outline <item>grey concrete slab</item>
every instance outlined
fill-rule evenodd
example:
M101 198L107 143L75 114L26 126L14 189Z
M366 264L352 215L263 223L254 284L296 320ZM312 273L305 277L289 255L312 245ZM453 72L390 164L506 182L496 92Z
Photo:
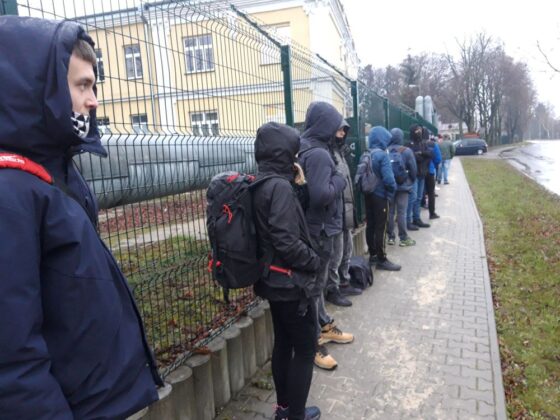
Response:
M409 233L418 243L412 247L387 246L389 258L403 266L400 272L375 272L375 284L361 296L352 297L353 306L349 308L327 307L340 328L356 334L354 343L345 345L328 344L328 349L340 365L331 373L316 368L307 405L319 405L326 420L369 419L486 419L507 419L490 285L481 223L459 159L453 159L450 171L450 184L439 186L436 210L442 218L431 221L431 228ZM246 390L224 410L234 419L270 418L273 409L274 391L267 398L251 396ZM423 219L428 219L427 210L423 210Z

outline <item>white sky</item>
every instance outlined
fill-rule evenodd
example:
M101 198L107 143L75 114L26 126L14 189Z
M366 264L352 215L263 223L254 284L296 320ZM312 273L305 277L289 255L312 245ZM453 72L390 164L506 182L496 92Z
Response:
M556 68L560 68L560 0L469 0L465 1L449 0L424 0L420 1L398 0L340 0L344 7L362 66L372 64L376 68L399 64L409 52L413 55L428 52L458 54L457 39L464 40L483 31L494 38L502 40L507 54L528 64L540 101L551 104L555 108L556 116L560 115L560 74L551 70L537 48L537 40L548 54L549 58Z

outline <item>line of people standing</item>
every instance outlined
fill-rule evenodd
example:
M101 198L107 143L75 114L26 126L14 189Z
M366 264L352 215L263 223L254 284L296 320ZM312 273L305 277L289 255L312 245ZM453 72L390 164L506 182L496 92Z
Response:
M312 379L313 365L326 370L335 369L338 364L326 347L327 343L349 344L355 340L353 334L343 331L328 312L325 302L340 306L352 306L348 296L360 294L361 290L350 286L349 263L352 252L352 231L356 226L353 182L347 162L348 148L345 141L350 127L336 108L326 102L312 102L307 109L304 129L301 135L291 127L275 123L264 124L258 131L255 146L255 157L258 165L257 178L277 176L256 188L253 196L257 231L262 255L274 255L273 264L291 268L291 282L271 272L254 286L256 294L270 301L275 338L272 360L272 371L277 397L275 419L294 419L317 420L321 415L319 407L305 407ZM420 207L425 184L430 183L438 165L439 148L435 142L425 139L422 126L413 126L410 130L411 141L404 144L404 132L397 128L390 131L378 125L369 131L368 142L372 170L380 180L373 192L365 196L367 225L366 238L371 262L379 269L400 270L400 266L388 260L385 247L387 233L389 243L394 242L394 216L396 212L400 246L411 246L416 242L408 236L408 230L430 227L420 219ZM401 160L406 177L395 176L393 158Z

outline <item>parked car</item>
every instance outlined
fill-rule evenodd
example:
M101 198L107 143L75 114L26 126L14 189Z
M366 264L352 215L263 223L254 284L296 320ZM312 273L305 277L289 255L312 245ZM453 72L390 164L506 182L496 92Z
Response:
M474 138L468 138L466 139L459 139L454 142L456 155L481 155L487 152L488 145L484 139Z

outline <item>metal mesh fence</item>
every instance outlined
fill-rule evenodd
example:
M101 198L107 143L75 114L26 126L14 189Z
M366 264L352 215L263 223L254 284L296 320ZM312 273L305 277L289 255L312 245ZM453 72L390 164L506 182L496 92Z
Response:
M225 304L206 267L209 248L205 223L205 189L213 175L226 170L254 173L253 141L257 128L266 121L286 122L302 129L308 105L313 101L326 101L335 106L353 127L349 143L354 151L349 158L352 169L365 147L364 124L407 127L418 119L353 81L321 57L284 37L281 33L245 15L225 1L179 1L139 2L131 0L101 0L94 2L70 0L11 0L2 0L0 12L58 20L69 19L80 23L96 42L98 100L97 119L103 143L110 155L105 160L89 154L78 156L76 162L98 199L101 207L99 233L117 259L135 294L148 336L164 376L256 302L251 290L231 291L231 305ZM362 197L357 197L358 219L363 222Z

